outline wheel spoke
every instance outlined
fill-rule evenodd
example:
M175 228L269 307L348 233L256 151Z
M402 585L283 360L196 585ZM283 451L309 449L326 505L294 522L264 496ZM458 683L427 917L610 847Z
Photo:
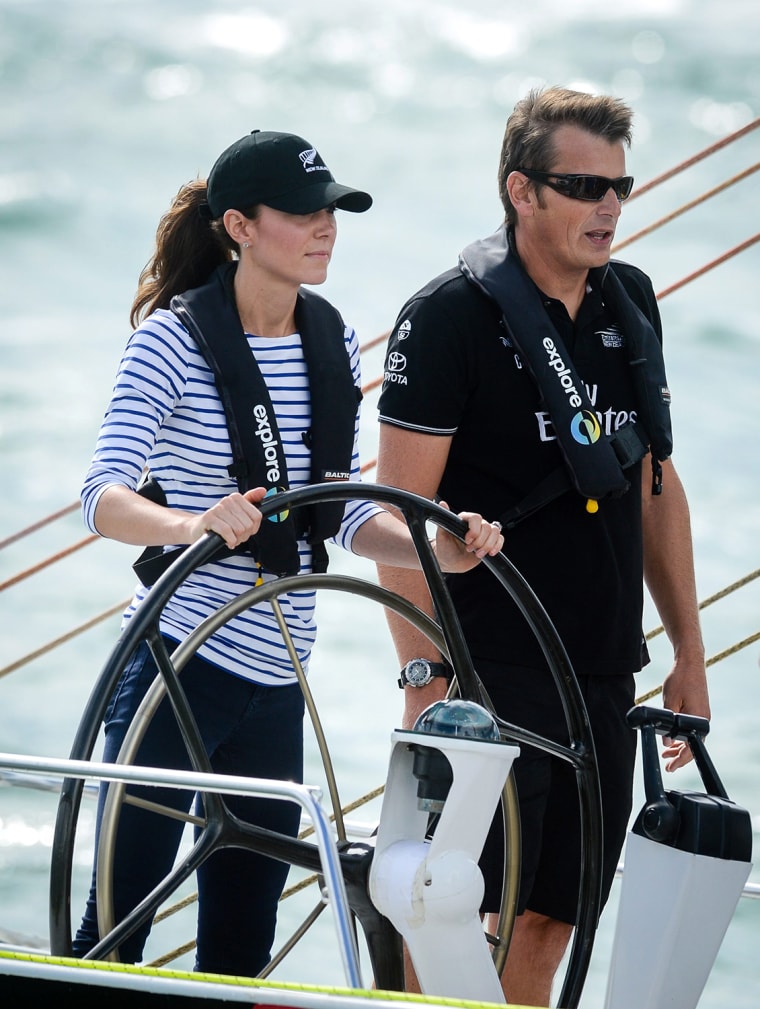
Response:
M334 768L323 727L314 698L280 605L276 596L270 602L304 697L305 703L317 741L322 764L326 775L337 835L340 840L346 840L346 831Z

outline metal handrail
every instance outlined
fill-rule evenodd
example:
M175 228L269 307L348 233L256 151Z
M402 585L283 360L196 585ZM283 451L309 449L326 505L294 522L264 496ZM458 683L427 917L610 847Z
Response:
M159 786L166 785L188 790L251 795L297 802L312 822L322 865L326 891L332 906L338 944L347 984L353 988L362 988L358 948L352 922L336 843L327 814L320 804L322 792L318 787L249 777L70 759L34 756L0 752L0 769L22 771L28 774L58 774L71 778L127 782Z

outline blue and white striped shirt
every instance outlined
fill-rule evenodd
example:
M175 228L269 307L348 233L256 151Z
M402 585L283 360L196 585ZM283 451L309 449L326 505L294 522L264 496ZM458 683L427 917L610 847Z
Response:
M226 470L232 459L224 412L211 372L189 333L172 312L160 309L148 317L132 335L124 352L81 495L85 525L96 534L95 510L103 490L115 484L135 489L146 466L165 492L168 506L201 513L238 488ZM269 389L287 462L290 488L297 488L310 483L310 454L301 436L312 423L307 372L299 334L274 338L246 336ZM204 659L236 675L270 686L294 683L295 675L270 604L265 602L231 619L197 650ZM181 586L165 608L160 620L161 632L180 642L207 616L254 584L257 572L251 555L237 554L198 568ZM314 592L306 591L279 596L280 605L302 663L306 667L316 633ZM335 543L349 550L356 530L380 509L370 501L348 501ZM345 341L355 384L361 385L358 339L351 327L345 328ZM360 480L357 415L350 479ZM299 540L301 572L311 571L311 547ZM148 590L140 586L123 617L126 623Z

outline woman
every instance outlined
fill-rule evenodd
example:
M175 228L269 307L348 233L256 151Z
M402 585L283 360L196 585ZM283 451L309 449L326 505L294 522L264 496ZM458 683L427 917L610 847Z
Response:
M325 538L355 553L396 566L419 566L406 525L370 501L316 506L305 515L273 516L283 521L264 522L257 506L265 494L330 478L359 479L358 439L360 384L358 338L328 303L300 286L324 283L336 235L335 208L362 213L373 203L368 194L337 184L316 150L300 136L255 130L222 153L207 179L184 185L158 227L155 253L142 274L130 317L135 329L125 351L81 496L86 525L102 536L171 552L214 530L229 550L188 577L163 611L159 628L171 649L208 615L259 579L326 566ZM204 643L183 670L182 681L215 772L301 782L303 698L270 605L264 604L236 616ZM211 856L198 871L197 970L256 976L268 962L287 864L227 847ZM122 811L116 843L114 878L115 918L119 922L170 870L180 841L183 823L127 805ZM157 673L149 648L141 646L123 674L105 715L105 761L114 760L141 698ZM232 445L218 388L201 346L215 343L220 352L234 345L241 383L255 419L241 434L253 445L245 457ZM446 570L466 570L502 547L499 527L462 512L469 527L464 543L439 531L434 548ZM168 702L162 702L136 757L140 765L188 768L188 757ZM229 796L228 807L242 819L291 836L297 833L300 809L293 803ZM305 668L315 636L313 592L303 591L280 597L282 611ZM74 946L75 955L84 956L98 941L94 884ZM151 799L187 811L192 799L188 791L144 788ZM139 961L150 924L120 944L121 960ZM146 469L161 498L137 492ZM127 622L148 590L140 586L124 617Z

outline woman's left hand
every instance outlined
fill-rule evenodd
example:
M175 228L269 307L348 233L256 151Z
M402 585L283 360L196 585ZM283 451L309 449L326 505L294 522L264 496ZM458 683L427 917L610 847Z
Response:
M484 556L494 556L501 551L504 541L499 521L487 522L480 514L469 512L459 512L458 517L469 525L463 541L439 527L437 528L434 548L439 565L444 572L460 573L473 569ZM445 502L440 502L442 507L449 508Z

